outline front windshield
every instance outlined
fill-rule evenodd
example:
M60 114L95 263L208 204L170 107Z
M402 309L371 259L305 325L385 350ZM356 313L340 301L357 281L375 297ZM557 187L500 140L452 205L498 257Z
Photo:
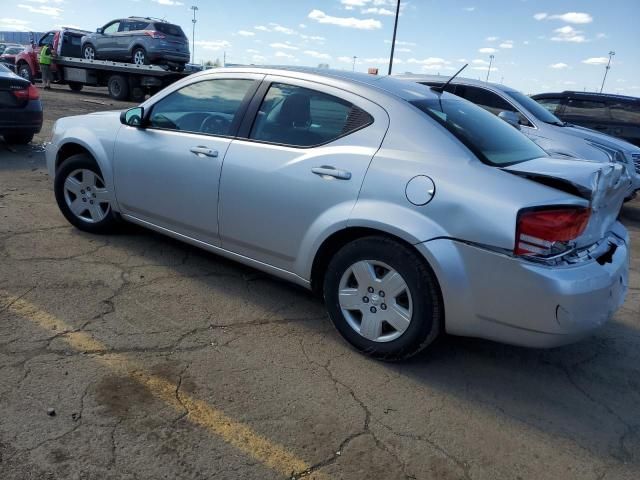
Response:
M410 103L440 123L452 133L485 163L496 166L507 166L536 158L548 156L543 150L512 126L482 108L462 99L451 98L435 99L410 101Z
M563 125L563 122L557 117L533 99L517 91L505 91L506 94L520 104L539 120L546 123L559 125Z

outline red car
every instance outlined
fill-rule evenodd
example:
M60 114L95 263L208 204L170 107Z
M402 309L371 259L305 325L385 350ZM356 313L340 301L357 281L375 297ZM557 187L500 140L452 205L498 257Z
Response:
M11 69L15 69L15 62L16 56L20 53L25 50L26 46L9 46L5 48L3 52L0 56L0 63L4 63L7 67Z

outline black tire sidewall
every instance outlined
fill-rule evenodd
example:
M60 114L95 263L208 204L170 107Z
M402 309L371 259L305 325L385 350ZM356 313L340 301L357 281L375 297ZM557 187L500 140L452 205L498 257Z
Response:
M112 75L108 81L108 88L110 97L116 100L126 100L129 95L129 88L128 83L126 78L120 75ZM113 82L118 82L120 89L119 93L114 93L112 85Z
M3 135L4 139L7 144L14 145L24 145L28 144L33 140L34 134L32 133L23 133L18 132L14 133L10 133Z
M22 63L18 68L17 74L22 78L26 80L27 80L33 84L33 74L30 67L26 63ZM26 70L28 72L28 76L26 77L22 76L20 72L24 71L22 70Z
M424 259L407 246L393 240L382 237L366 237L348 244L339 251L330 262L324 280L324 296L326 308L335 327L348 342L358 350L380 360L400 360L412 356L434 341L440 332L442 320L442 303L436 278ZM410 325L401 337L389 342L375 342L367 339L351 328L342 314L338 299L339 282L346 269L360 260L375 260L383 262L395 269L405 280L412 296L413 315Z
M92 233L108 233L114 230L117 224L117 217L112 207L107 215L102 221L95 223L88 223L78 218L69 208L66 203L64 196L64 184L69 174L78 169L87 169L92 171L104 179L104 177L94 159L85 154L78 154L70 157L63 162L56 172L54 183L54 191L56 200L60 210L67 220L78 229Z

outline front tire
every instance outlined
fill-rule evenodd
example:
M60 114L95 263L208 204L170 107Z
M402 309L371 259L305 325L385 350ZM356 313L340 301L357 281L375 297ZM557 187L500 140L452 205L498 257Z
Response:
M82 91L84 85L81 83L74 82L70 82L68 85L71 91L75 92L79 92Z
M323 285L325 304L333 324L346 340L359 351L378 359L390 361L406 359L416 354L433 342L441 331L444 317L441 296L436 277L424 259L412 248L389 238L373 236L356 240L343 247L329 262Z
M24 63L19 64L18 67L17 71L18 75L26 80L27 80L33 84L34 83L33 78L33 74L28 64L23 62Z
M114 231L118 222L118 217L111 205L113 193L108 190L99 167L93 158L86 154L79 154L72 156L65 160L56 172L54 184L54 189L56 200L61 211L67 220L78 229L92 233L109 233Z
M96 58L96 54L95 49L92 44L88 44L83 47L83 58L87 60L95 60Z

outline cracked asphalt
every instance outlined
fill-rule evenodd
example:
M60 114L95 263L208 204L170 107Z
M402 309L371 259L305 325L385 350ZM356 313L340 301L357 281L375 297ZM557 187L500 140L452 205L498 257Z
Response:
M369 360L350 349L328 322L321 302L305 291L264 274L131 225L113 236L92 236L72 228L57 210L39 146L12 148L0 143L0 477L4 480L49 479L263 479L297 478L340 479L638 479L640 466L640 200L626 205L621 216L632 237L632 268L628 300L611 322L591 337L575 345L549 350L531 350L471 339L445 338L425 353L403 364L387 364ZM127 106L96 92L78 95L56 88L43 94L47 118L44 131L35 142L44 141L56 116Z

